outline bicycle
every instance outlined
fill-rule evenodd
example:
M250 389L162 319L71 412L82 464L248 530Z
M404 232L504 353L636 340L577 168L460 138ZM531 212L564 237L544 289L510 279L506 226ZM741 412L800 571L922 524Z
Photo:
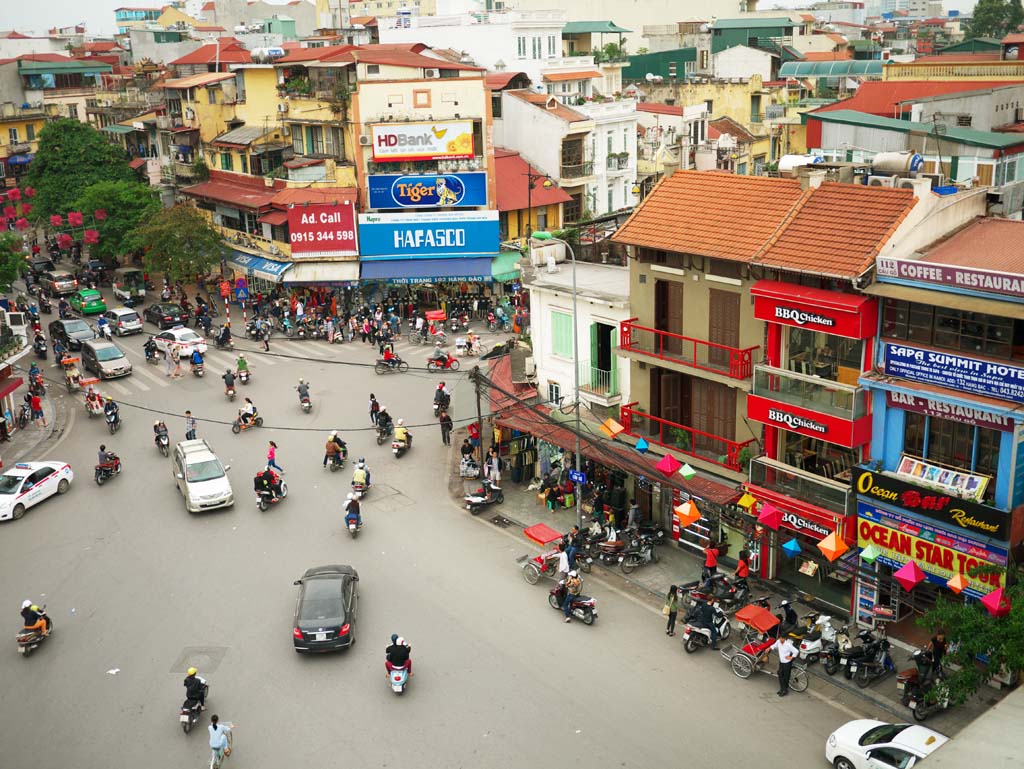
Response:
M235 724L227 723L222 724L227 728L226 734L227 740L227 744L226 748L211 748L211 756L209 765L209 769L221 769L224 759L230 755L232 749L233 735L232 730Z

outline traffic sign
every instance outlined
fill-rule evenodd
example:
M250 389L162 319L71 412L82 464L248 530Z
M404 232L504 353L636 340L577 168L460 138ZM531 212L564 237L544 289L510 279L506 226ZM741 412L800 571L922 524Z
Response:
M236 297L238 301L244 301L248 300L249 296L249 292L247 287L238 287L236 290Z
M568 474L570 480L579 485L585 485L587 482L585 473L574 469L570 469Z

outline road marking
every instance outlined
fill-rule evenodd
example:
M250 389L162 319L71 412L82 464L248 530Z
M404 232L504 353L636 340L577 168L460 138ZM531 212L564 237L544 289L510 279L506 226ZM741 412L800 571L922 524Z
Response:
M134 374L123 381L130 382L135 387L144 392L147 392L152 388L140 379L136 379Z
M119 392L123 395L131 395L133 391L120 383L112 380L105 380L100 387L105 388L111 388Z
M141 366L134 366L132 377L133 379L141 376L149 380L154 384L161 387L168 387L170 383L166 381L166 377L159 377L148 369L153 364L148 364L144 362Z

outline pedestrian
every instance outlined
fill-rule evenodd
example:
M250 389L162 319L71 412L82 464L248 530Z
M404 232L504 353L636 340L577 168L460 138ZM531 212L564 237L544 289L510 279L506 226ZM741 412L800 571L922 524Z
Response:
M176 356L172 355L170 351L166 351L164 356L166 371L166 376L169 378L173 376L175 367L175 360Z
M939 628L930 640L929 649L932 655L932 671L934 679L945 678L942 660L945 655L947 648L946 634L944 628Z
M464 461L467 457L472 458L475 451L468 438L466 438L463 443L460 449L461 456Z
M676 621L678 609L678 585L671 585L663 607L663 613L667 618L666 635L671 636L675 635L674 629Z
M440 413L439 418L441 433L443 445L447 446L451 446L451 434L453 427L453 420L443 409Z
M580 531L578 526L574 525L565 536L564 540L566 544L566 553L568 560L570 569L576 569L576 555L579 549L580 543Z
M711 539L706 547L703 550L705 557L703 578L707 581L712 580L717 573L717 569L719 553L718 543Z
M787 635L778 639L774 644L772 648L776 650L779 656L779 667L778 671L779 687L778 696L787 696L789 689L789 684L793 662L798 653L797 650L790 637Z
M33 420L35 420L38 428L43 429L48 426L44 415L41 397L37 394L33 394L31 398L30 406Z
M197 420L192 416L192 412L190 410L186 410L185 415L185 440L195 440L196 436Z
M181 355L183 350L172 348L168 348L167 355L174 358L174 363L173 378L179 378L183 376L181 365Z
M269 352L270 350L269 346L270 330L269 324L265 324L262 331L262 339L263 347L265 352Z
M277 469L282 475L286 473L276 462L276 458L277 444L273 441L268 441L267 460L267 467L271 467Z
M377 416L380 410L380 406L376 398L374 393L370 393L369 406L369 414L372 425L377 426Z
M637 528L639 521L639 515L640 511L635 499L631 499L627 519L627 528L632 530Z
M560 542L557 547L559 552L558 559L558 564L557 571L559 580L565 580L571 570L566 543L564 542Z
M492 448L488 462L489 477L492 484L496 487L500 487L500 477L501 461L498 450L497 448Z

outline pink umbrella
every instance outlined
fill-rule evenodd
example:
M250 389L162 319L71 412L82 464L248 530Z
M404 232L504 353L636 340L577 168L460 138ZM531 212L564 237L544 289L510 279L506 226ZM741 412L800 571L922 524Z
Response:
M998 588L981 599L982 604L993 617L1004 617L1010 612L1011 606L1010 599L1005 594L1002 588Z
M769 503L764 503L760 509L758 517L758 522L774 530L778 530L782 520L782 512Z
M909 561L892 575L893 577L905 590L910 591L925 579L925 575L915 561Z
M680 462L674 458L671 454L667 454L656 465L657 469L667 476L671 476L682 466Z

